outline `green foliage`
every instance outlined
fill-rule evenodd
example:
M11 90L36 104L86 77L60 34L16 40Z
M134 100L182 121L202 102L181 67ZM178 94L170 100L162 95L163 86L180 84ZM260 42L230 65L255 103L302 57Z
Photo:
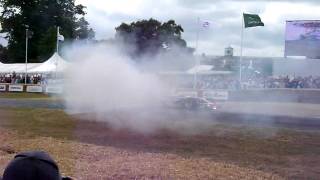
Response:
M9 62L24 62L25 52L25 29L27 28L34 33L30 40L29 47L29 56L30 62L40 62L51 55L55 51L56 37L56 30L57 26L61 27L60 33L63 34L66 40L72 40L77 38L81 39L94 38L89 34L93 32L88 28L88 24L84 18L85 13L83 5L75 5L75 0L0 0L0 3L3 10L0 19L2 26L2 32L7 34L6 38L8 39L8 54Z
M47 32L43 34L42 35L40 38L38 47L37 48L39 49L37 49L40 55L40 59L48 59L56 49L57 37L57 29L52 27L53 28L49 28Z
M8 59L8 52L7 48L1 45L0 46L0 62L4 61L4 60Z
M86 18L82 17L76 22L77 27L78 27L76 31L77 37L79 39L93 39L95 35L95 33L91 27L89 30L89 23L84 19Z
M167 51L173 48L179 48L184 49L188 52L192 52L187 46L186 41L181 38L181 35L184 31L181 25L177 25L174 20L170 20L167 22L162 23L152 18L148 20L143 20L131 23L131 24L122 23L120 26L116 27L116 39L121 40L125 43L134 47L134 51L132 53L133 56L138 56L147 54L150 55L156 54L163 51Z

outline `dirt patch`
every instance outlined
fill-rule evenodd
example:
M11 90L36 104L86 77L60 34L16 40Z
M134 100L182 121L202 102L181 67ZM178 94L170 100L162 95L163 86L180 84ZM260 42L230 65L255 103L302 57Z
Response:
M10 160L11 159L12 159L14 155L12 152L15 151L11 144L12 140L16 138L16 134L2 128L0 128L0 174L1 172L0 176L2 175L2 171Z
M242 168L238 166L224 163L218 163L205 158L185 158L175 154L165 153L151 153L130 151L117 148L100 146L91 146L82 147L79 153L81 161L77 161L77 174L75 176L80 179L282 179L279 176L246 168Z
M285 129L260 128L249 128L244 126L212 125L210 131L203 134L187 135L165 130L161 130L153 134L146 134L136 133L126 129L113 130L103 123L93 122L81 121L77 123L76 134L78 141L84 142L106 147L113 147L121 150L127 152L147 154L164 155L170 154L181 158L185 162L194 162L194 165L201 163L207 164L214 163L229 165L233 165L254 171L262 171L270 175L276 174L280 177L291 179L313 179L320 176L320 170L319 166L320 162L320 134L312 131L297 131ZM185 173L190 172L204 174L200 169L194 167L184 171ZM215 178L220 178L216 172L217 176L211 176ZM200 167L206 170L206 165ZM161 159L166 159L165 156Z
M218 163L206 158L186 158L175 154L165 153L152 153L132 151L119 148L80 143L65 140L61 140L47 137L31 138L25 139L4 129L0 129L1 141L5 140L8 144L5 146L11 146L16 152L31 150L43 150L48 152L56 159L63 174L67 175L71 175L77 179L258 179L281 179L281 177L273 174L255 170L225 163ZM0 172L3 172L6 165L13 158L14 154L4 154L0 153Z

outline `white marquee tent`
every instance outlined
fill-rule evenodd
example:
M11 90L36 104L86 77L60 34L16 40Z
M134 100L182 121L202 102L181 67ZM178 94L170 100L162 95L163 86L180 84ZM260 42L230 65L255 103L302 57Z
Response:
M67 62L61 57L56 53L54 55L45 62L40 64L40 65L29 70L31 71L28 72L33 73L44 73L57 72L61 72L67 68L69 63Z
M0 73L10 73L14 72L19 73L24 73L26 70L26 65L24 64L2 64L1 62L0 67ZM29 63L27 66L28 69L31 69L38 66L40 64L33 63Z
M186 71L179 71L163 72L158 74L163 75L180 76L188 76L201 75L206 76L223 75L231 75L234 73L231 71L220 71L214 70L214 66L212 65L197 65Z
M230 71L218 71L214 70L213 71L214 67L213 65L198 65L196 66L195 66L187 71L187 74L194 75L196 74L201 75L230 75L234 72Z
M215 67L211 65L198 65L196 66L195 66L187 71L188 74L192 74L199 73L197 74L207 72L213 71L211 70Z
M60 72L64 70L68 65L69 63L62 59L56 52L53 56L46 61L42 63L28 63L27 66L27 72L30 73L41 73ZM25 73L26 71L26 64L22 63L18 64L6 64L0 63L0 73L10 73L14 72L19 73Z

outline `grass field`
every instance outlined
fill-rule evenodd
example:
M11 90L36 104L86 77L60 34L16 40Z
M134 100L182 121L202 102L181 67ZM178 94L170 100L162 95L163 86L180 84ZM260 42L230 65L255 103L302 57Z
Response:
M23 99L21 98L26 99L50 99L50 96L46 94L40 93L15 93L1 92L0 94L0 98L6 98L19 99Z
M201 133L187 135L164 129L151 134L144 134L133 132L127 129L114 130L107 125L96 122L78 121L76 117L71 117L61 110L12 108L0 108L0 173L16 152L31 150L44 150L50 153L57 161L63 173L81 179L220 179L317 179L320 175L320 133L313 131L300 131L288 129L262 128L256 128L218 124L205 125L211 130Z

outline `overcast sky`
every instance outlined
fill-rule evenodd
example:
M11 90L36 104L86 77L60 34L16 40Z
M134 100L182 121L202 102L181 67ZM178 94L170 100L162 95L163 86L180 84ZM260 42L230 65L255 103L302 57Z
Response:
M87 6L87 19L96 32L97 39L105 39L114 37L115 32L114 28L122 22L130 22L142 19L154 18L161 21L165 21L173 19L184 28L183 37L191 47L195 47L196 43L196 33L198 28L197 21L198 16L201 20L212 22L209 29L200 29L198 52L212 55L223 55L225 47L230 45L235 48L235 54L238 55L240 50L241 24L242 12L259 14L266 27L260 27L245 29L244 34L244 48L243 52L245 56L283 56L285 23L286 20L313 20L320 19L320 0L236 0L141 0L76 0L76 2Z

